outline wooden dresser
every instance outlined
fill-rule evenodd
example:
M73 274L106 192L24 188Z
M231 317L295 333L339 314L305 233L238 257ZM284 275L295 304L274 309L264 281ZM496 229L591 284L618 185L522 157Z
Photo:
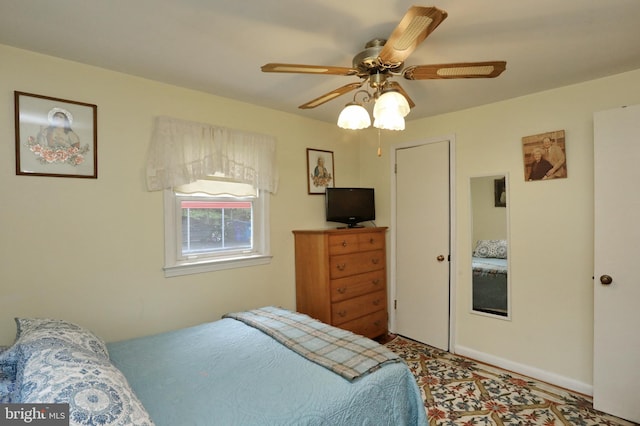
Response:
M296 310L326 323L372 338L387 334L388 313L387 309L385 227L378 228L362 228L315 230L299 230L293 231L295 238L296 298Z

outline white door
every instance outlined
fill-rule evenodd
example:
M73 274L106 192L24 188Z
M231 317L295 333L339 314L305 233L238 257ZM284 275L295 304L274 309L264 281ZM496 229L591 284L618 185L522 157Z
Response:
M449 141L440 141L396 150L395 207L395 301L395 332L399 334L445 350L449 349L449 276L450 208L449 163Z
M638 259L640 243L640 154L640 105L594 113L594 153L595 177L594 181L595 203L594 212L595 216L594 255L595 260L594 283L594 408L636 422L640 422L640 266Z

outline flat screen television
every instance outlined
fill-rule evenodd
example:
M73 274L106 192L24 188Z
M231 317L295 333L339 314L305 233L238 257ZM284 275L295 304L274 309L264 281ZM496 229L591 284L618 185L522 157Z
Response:
M350 227L359 227L358 223L375 220L375 209L374 188L333 188L326 188L325 196L326 216L326 221L341 223Z

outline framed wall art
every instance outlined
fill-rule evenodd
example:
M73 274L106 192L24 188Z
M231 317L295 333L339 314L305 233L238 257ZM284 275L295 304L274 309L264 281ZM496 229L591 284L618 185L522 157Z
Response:
M547 180L567 177L565 134L565 130L559 130L528 136L522 138L524 169L524 173L525 181Z
M97 106L92 104L15 91L14 95L15 113L16 175L24 175L83 178L97 178Z
M494 207L506 207L506 179L507 178L503 177L498 179L494 179Z
M324 194L327 187L335 187L334 174L333 152L308 148L307 149L307 172L308 194Z

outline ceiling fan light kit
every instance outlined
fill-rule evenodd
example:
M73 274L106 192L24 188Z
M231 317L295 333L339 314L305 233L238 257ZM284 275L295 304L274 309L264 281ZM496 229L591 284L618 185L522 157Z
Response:
M367 128L371 125L371 120L368 112L361 103L356 101L356 96L361 93L366 94L362 102L368 102L375 98L375 103L373 111L374 121L374 127L387 130L404 130L405 126L404 117L410 112L410 106L406 98L395 89L385 89L380 95L380 88L374 95L370 95L366 90L361 90L357 91L352 102L348 103L341 112L338 119L338 126L345 129L356 130Z
M301 109L314 108L350 91L359 89L356 94L363 92L367 94L363 102L368 102L375 98L374 113L374 127L381 129L402 130L406 127L404 118L415 104L401 86L390 78L397 76L410 80L454 79L469 78L496 78L506 69L506 61L469 62L434 65L416 65L405 67L404 62L421 42L448 16L446 11L433 7L411 6L388 39L374 39L365 44L365 49L354 56L352 67L325 66L296 64L268 63L261 67L263 72L321 74L359 77L361 81L357 83L351 83L334 90L300 106ZM346 105L338 119L338 127L357 130L369 127L371 121L368 113L361 103L356 102L354 94L354 101ZM375 94L372 95L362 89L367 82Z

